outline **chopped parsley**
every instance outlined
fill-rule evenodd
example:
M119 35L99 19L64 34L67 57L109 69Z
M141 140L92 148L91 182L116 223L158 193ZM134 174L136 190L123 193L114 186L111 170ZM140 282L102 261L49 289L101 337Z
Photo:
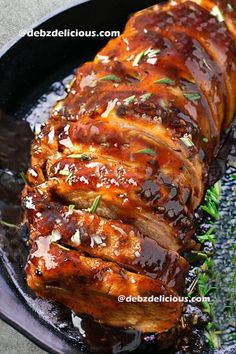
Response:
M155 58L156 54L160 53L160 49L156 49L148 48L148 49L137 54L133 62L133 66L135 67L139 65L139 63L144 56L145 58L145 56L149 58L149 59L154 58Z
M143 154L152 155L152 156L156 155L155 151L151 149L147 148L145 149L143 149L136 152L138 154Z
M147 94L142 94L144 95L140 96L141 101L143 102L149 99L152 95L151 93L145 93Z
M59 173L60 175L67 176L65 181L69 184L71 184L71 180L73 176L72 172L71 172L67 170L61 170Z
M72 179L73 175L72 172L70 172L67 177L66 180L67 183L70 184L72 183Z
M174 85L175 83L175 81L167 77L164 77L158 80L154 81L154 84L161 84Z
M23 181L26 185L29 185L29 182L27 178L25 173L22 171L21 170L20 174L19 174Z
M91 214L95 213L99 205L101 199L101 195L98 195L93 202L92 206L89 208L88 207L88 212Z
M134 102L134 101L136 97L137 96L134 95L130 96L122 101L126 104L128 104Z
M113 74L110 74L101 78L100 79L100 80L105 81L110 81L121 82L121 78L120 78L117 76Z
M201 95L198 93L193 93L189 92L189 93L187 92L183 94L185 98L186 97L188 100L195 101L201 99Z
M141 60L145 55L145 52L143 51L138 54L137 55L134 60L133 62L133 66L135 67L138 66L138 65Z

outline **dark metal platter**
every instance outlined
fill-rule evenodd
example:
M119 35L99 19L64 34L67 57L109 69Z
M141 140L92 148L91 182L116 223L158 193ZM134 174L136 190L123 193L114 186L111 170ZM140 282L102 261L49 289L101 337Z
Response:
M22 221L23 216L20 204L20 194L24 185L18 173L28 167L30 146L33 137L32 128L39 122L46 120L52 105L65 94L65 88L70 79L74 69L90 58L107 42L106 38L97 37L93 38L56 38L48 37L44 38L24 37L2 50L0 54L0 210L0 218L16 225ZM89 318L77 319L80 331L73 326L70 311L54 303L36 298L27 287L23 270L28 251L27 244L27 230L24 226L19 229L0 228L0 317L48 352L58 354L88 354L98 350L103 354L111 352L116 353L146 353L157 352L150 341L143 344L139 333L131 330L121 330L117 331L94 324ZM72 7L66 8L46 19L35 27L39 29L50 30L69 28L83 30L123 30L129 14L159 2L155 0L141 0L137 1L117 0L76 1ZM230 253L236 221L236 197L233 191L231 174L233 169L229 166L223 178L223 188L221 210L222 218L217 222L218 238L215 254L217 267L221 275L221 281L227 285L233 255ZM223 349L214 352L220 354L236 354L236 344L227 337L223 343ZM200 349L197 339L188 353L211 353L204 346ZM217 171L224 167L223 159L218 159ZM103 335L106 339L102 346L100 340ZM230 158L236 161L235 150ZM218 320L225 322L224 313ZM168 349L166 353L177 353ZM88 337L82 337L85 330ZM222 309L216 307L219 314ZM179 350L179 354L187 352ZM232 328L227 328L229 334Z

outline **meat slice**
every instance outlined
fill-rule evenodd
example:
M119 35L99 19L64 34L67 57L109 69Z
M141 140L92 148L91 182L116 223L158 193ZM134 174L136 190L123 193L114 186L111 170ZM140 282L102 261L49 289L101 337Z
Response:
M114 203L111 195L104 196L93 191L73 190L68 185L66 181L62 182L54 178L48 182L40 184L37 188L40 193L50 196L57 196L66 204L75 204L77 208L88 209L98 197L101 197L100 202L97 208L96 213L101 216L110 219L121 219L126 223L136 226L141 232L157 241L159 245L169 250L179 251L188 247L188 242L194 232L194 228L191 222L191 217L193 216L184 215L182 206L175 200L167 202L164 209L159 211L159 214L143 210L141 215L137 207L137 210L130 208L130 211L127 215L128 206L125 210L121 205L119 199L114 199ZM167 221L161 213L169 213L169 217Z
M176 297L176 293L164 286L162 282L155 280L143 275L132 273L123 269L117 265L111 262L106 262L97 258L89 258L78 252L72 251L61 246L50 242L48 237L39 237L32 245L31 252L26 269L28 276L28 283L38 296L56 300L66 305L78 313L83 313L88 314L101 321L114 326L123 327L134 327L141 331L154 332L159 333L167 330L177 324L181 311L181 304L178 302L156 302L152 301L148 302L144 301L138 303L134 301L128 302L119 302L118 298L121 294L127 297L131 296L138 299L138 296L147 299L151 296L155 297L168 296Z
M59 161L61 157L74 157L77 162L83 161L100 162L103 158L112 163L114 167L124 165L139 171L143 176L163 174L175 179L176 183L184 183L185 187L190 187L192 191L190 198L190 205L193 209L198 204L202 197L203 193L201 182L203 173L202 168L198 170L192 166L191 158L195 148L189 151L179 139L178 146L173 143L170 135L169 139L170 146L166 145L163 140L163 136L166 132L159 125L157 129L162 138L152 135L152 131L156 127L150 124L150 132L145 132L145 126L149 123L144 121L138 125L124 123L124 118L119 118L115 124L115 118L110 121L98 117L91 120L81 117L78 122L63 122L53 121L49 122L40 134L40 138L36 139L33 145L32 155L32 162L34 166L42 166L46 163L46 176L52 174L52 168L55 163ZM185 131L183 129L179 136L180 137L184 135ZM143 153L147 148L150 153L148 154ZM91 150L91 145L95 148ZM37 178L35 183L38 183Z
M96 213L104 217L124 219L128 222L139 227L141 231L156 240L161 246L178 251L184 248L187 241L194 232L190 222L193 218L192 203L196 203L196 195L192 193L190 176L191 170L187 173L183 162L178 160L178 156L163 148L159 148L155 156L138 154L137 160L133 159L133 166L113 158L105 157L87 152L78 153L74 152L67 156L59 154L54 154L48 159L47 174L47 180L52 182L52 191L68 203L73 204L80 208L88 208L99 194L102 198ZM45 189L45 185L38 185L38 176L36 180L29 175L30 182L37 184L39 189ZM143 168L145 159L149 167ZM175 223L175 228L170 226ZM143 151L137 147L137 151ZM130 209L127 215L126 209ZM173 174L178 170L178 174ZM161 170L159 166L163 166Z
M225 133L230 127L236 106L236 29L234 0L176 0L141 11L130 18L123 34L119 37L110 41L97 55L93 61L84 64L78 69L69 89L68 95L53 107L49 120L32 143L32 160L27 175L28 183L23 192L23 202L30 231L31 251L26 269L29 286L40 296L57 300L79 313L86 313L105 324L135 328L143 332L164 332L176 326L181 315L181 306L178 302L150 303L118 303L117 298L120 294L138 296L175 295L183 290L185 275L188 269L187 263L180 254L195 243L191 238L195 229L195 212L201 202L208 184L209 167L218 153Z
M185 222L186 226L190 227L190 221L193 217L186 204L185 196L185 192L190 196L190 190L188 190L186 185L175 183L171 176L166 175L159 173L159 175L152 175L148 178L145 174L142 176L139 170L134 168L129 168L122 164L116 166L113 162L108 163L100 157L99 162L94 161L84 162L64 158L55 164L49 176L49 180L52 178L59 183L55 187L55 193L68 202L74 204L83 209L88 208L93 202L97 195L101 195L101 201L96 213L105 217L114 218L120 218L128 220L135 225L139 224L142 230L145 228L148 230L147 234L153 238L158 240L159 243L165 247L179 250L175 244L179 243L181 245L182 241L179 237L179 232L183 227ZM174 239L168 244L154 231L155 225L162 223L162 227L168 233L169 224L163 223L165 219L176 225ZM125 213L128 208L130 210L129 214Z
M225 97L226 103L226 113L221 107L223 99L220 101L216 100L216 97L211 98L211 105L215 105L217 120L220 129L221 123L226 127L231 122L235 109L236 100L234 95L236 75L235 56L235 48L233 38L224 22L224 13L229 15L227 9L221 12L222 0L212 1L201 0L199 5L198 1L190 1L180 0L178 8L171 6L171 3L166 5L166 7L160 7L156 6L156 17L160 18L160 9L162 19L158 24L157 28L166 36L170 33L177 32L187 34L201 45L202 49L207 51L220 70L223 77L223 82L221 82L221 89L226 87ZM206 71L210 73L211 69Z
M30 238L32 242L40 237L47 237L50 235L51 242L60 242L60 244L72 247L89 255L118 263L124 268L135 271L139 273L161 281L169 287L179 291L183 289L186 274L188 270L188 263L176 252L164 249L158 245L155 241L141 234L138 229L118 221L104 219L95 214L91 214L85 211L77 210L72 206L68 207L43 200L40 196L31 195L26 197L24 201L27 211L27 217L30 223ZM29 204L35 206L35 209L27 208Z

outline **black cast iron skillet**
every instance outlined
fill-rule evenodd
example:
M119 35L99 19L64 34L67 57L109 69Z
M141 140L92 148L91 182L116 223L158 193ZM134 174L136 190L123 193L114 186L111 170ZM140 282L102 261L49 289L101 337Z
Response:
M64 95L64 88L75 68L85 61L92 58L100 48L104 46L108 39L99 37L87 38L24 37L18 38L2 49L0 53L0 211L2 219L15 224L21 222L23 217L20 205L20 194L23 184L19 176L19 172L28 168L30 145L33 135L29 122L33 125L36 120L47 119L49 110L53 103ZM72 325L70 312L58 305L36 298L27 287L23 268L27 258L27 231L24 227L20 229L5 229L1 227L0 232L0 317L48 352L58 354L91 353L84 344L80 333ZM157 3L157 0L81 0L44 19L34 29L53 30L76 29L84 31L89 30L118 30L122 31L128 18L132 13ZM120 331L116 344L113 348L113 353L119 353L122 347L127 353L140 345L140 335L134 331ZM234 346L230 345L220 352L234 354ZM107 330L106 335L109 348L114 333ZM85 319L84 326L88 328L93 332L93 326L91 321ZM141 348L141 352L148 352L148 348ZM103 354L107 352L104 347ZM96 336L101 336L99 331Z

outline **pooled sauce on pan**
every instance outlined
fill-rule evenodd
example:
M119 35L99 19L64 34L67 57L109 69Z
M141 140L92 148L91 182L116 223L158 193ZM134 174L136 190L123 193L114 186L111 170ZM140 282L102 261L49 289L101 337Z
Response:
M155 353L165 347L165 343L169 343L174 337L171 333L161 336L142 334L134 330L113 328L97 323L87 316L81 317L73 316L74 328L72 323L70 311L58 305L33 297L26 286L22 269L25 264L28 251L27 246L27 230L25 226L18 229L11 228L7 229L1 226L0 243L1 252L5 261L5 266L16 287L30 307L34 309L47 324L60 331L60 335L70 342L76 345L90 348L92 352L97 352L102 354L115 353L125 353L134 351L138 353ZM64 95L65 86L72 79L70 77L61 82L57 82L51 86L48 93L42 96L26 115L23 107L18 113L18 119L0 112L0 122L2 127L0 136L3 146L0 152L0 158L1 168L0 172L1 214L1 219L13 224L18 224L24 219L20 203L20 196L23 185L19 172L28 168L30 146L33 135L30 127L37 130L42 123L48 119L50 109L56 100ZM186 328L180 331L178 338L178 343L173 343L172 349L160 352L164 353L190 353L203 354L209 352L208 345L203 333L209 319L196 304L187 304L184 313ZM216 223L218 232L215 256L215 261L219 266L219 270L224 273L221 264L228 265L228 271L225 275L224 283L228 284L226 279L230 279L230 260L229 253L225 252L223 247L233 239L233 234L228 231L231 219L235 218L235 208L233 202L235 198L232 192L232 182L229 177L232 170L228 169L226 174L223 178L223 202L221 208L224 217ZM221 156L216 160L211 173L211 182L215 181L224 173L227 153L232 142L230 138L222 151ZM227 346L233 345L230 336L233 328L229 326L225 329L228 335L224 339ZM193 265L186 283L190 284L195 275L197 266ZM225 315L219 303L216 308L220 315L219 322L225 321ZM226 199L233 199L231 204L227 206ZM221 294L227 293L223 286ZM231 157L236 160L235 156Z

